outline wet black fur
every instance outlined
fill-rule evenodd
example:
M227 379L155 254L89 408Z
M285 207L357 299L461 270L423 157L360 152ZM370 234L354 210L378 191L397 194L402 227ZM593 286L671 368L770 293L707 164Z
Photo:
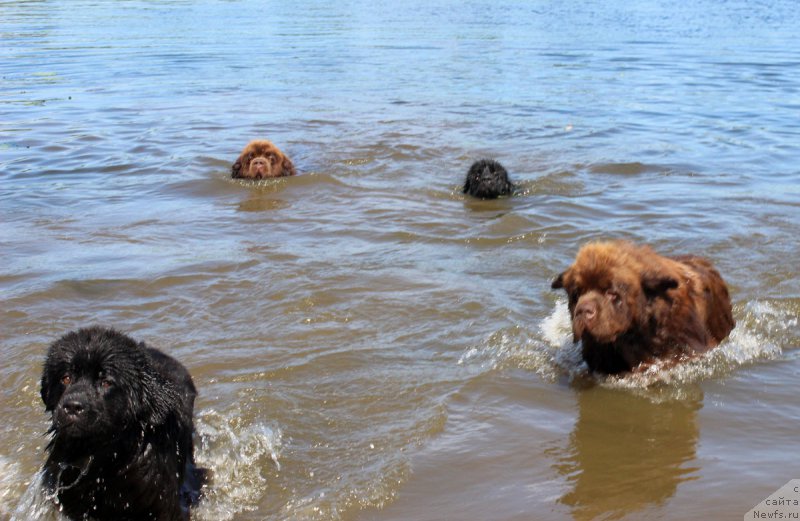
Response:
M193 407L196 391L189 372L176 360L163 353L114 330L92 327L68 333L50 345L41 378L41 396L47 411L52 413L51 439L47 447L48 457L43 467L44 485L69 518L124 521L145 520L169 521L188 520L190 503L196 500L206 472L193 466Z
M488 199L511 195L515 187L509 179L508 173L504 167L497 161L486 159L482 159L473 163L467 174L463 190L463 193L479 198Z

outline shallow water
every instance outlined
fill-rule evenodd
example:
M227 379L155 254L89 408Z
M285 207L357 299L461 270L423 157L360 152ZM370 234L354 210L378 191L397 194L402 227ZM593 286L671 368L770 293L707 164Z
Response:
M0 376L0 519L23 518L47 502L34 494L48 422L37 392L46 345L68 330L94 323L114 326L177 357L191 370L200 393L196 411L198 459L216 478L194 518L201 520L309 520L736 519L792 478L800 478L800 406L795 388L800 366L800 285L797 265L800 222L800 16L794 1L737 2L493 2L321 3L174 1L0 1L0 293ZM737 327L719 349L687 366L627 380L592 380L583 373L562 295L548 289L551 278L568 265L582 242L603 237L650 243L662 254L699 253L711 258L730 285ZM245 142L266 136L288 152L301 172L296 178L250 183L228 180L230 165ZM458 188L471 161L486 156L501 160L521 188L514 198L488 202L464 199Z

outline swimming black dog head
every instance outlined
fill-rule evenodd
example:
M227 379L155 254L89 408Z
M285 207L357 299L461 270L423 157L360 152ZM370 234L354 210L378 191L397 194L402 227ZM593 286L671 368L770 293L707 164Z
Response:
M153 366L144 345L115 330L93 327L66 334L49 346L41 381L41 396L47 411L52 413L51 431L56 439L70 440L72 446L78 445L90 450L93 444L103 443L115 438L120 432L130 428L139 429L161 424L170 410L180 405L180 396L173 386L162 380Z
M504 167L497 161L486 159L482 159L473 163L467 174L463 190L462 192L478 198L488 199L511 195L514 189L514 186L509 179L508 173Z

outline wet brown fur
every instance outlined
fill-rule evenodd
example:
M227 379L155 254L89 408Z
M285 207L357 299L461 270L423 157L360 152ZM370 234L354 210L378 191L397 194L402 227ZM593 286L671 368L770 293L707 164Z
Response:
M719 344L734 328L730 299L726 285L718 272L707 259L695 256L665 257L656 254L649 246L639 246L623 241L589 243L580 249L573 264L553 281L552 289L564 288L568 294L574 341L582 340L582 355L591 371L609 374L623 373L643 368L658 361L674 362L705 352Z
M232 166L232 178L256 179L289 176L295 175L295 169L293 163L278 147L268 140L252 140L243 150Z

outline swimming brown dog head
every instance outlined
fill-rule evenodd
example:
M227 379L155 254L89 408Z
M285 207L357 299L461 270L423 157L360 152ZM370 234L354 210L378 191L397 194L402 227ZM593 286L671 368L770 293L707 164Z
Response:
M670 258L660 256L647 246L637 246L624 241L589 243L580 249L573 264L553 281L552 289L562 288L567 292L574 342L581 341L583 357L592 371L615 373L630 371L643 363L701 353L717 345L734 327L728 290L720 275L706 259L693 256Z
M232 166L232 178L261 179L295 175L295 169L293 163L278 147L268 140L252 140L243 150Z

